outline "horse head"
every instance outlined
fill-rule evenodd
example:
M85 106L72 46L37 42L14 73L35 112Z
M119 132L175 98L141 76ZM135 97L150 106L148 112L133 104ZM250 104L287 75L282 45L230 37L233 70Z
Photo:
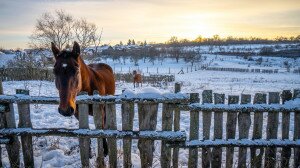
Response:
M78 93L81 89L82 85L80 70L80 64L79 60L80 54L80 47L78 43L74 41L73 49L72 51L68 51L64 50L60 51L52 41L51 45L52 51L55 58L55 62L53 71L55 76L55 85L59 92L60 102L58 109L58 111L61 115L66 116L72 116L74 113L76 109L76 97Z
M136 75L137 73L137 71L135 70L133 70L133 75Z

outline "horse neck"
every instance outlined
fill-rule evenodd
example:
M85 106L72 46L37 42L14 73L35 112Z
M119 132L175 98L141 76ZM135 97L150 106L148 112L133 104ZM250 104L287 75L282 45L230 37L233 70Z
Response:
M81 91L88 91L84 88L87 88L89 86L88 81L90 81L89 77L88 73L89 75L89 70L87 65L85 64L83 59L80 56L79 58L79 64L80 68L81 82L82 86Z

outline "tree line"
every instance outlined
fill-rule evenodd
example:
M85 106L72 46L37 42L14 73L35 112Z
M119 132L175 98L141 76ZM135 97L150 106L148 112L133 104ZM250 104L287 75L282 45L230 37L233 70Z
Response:
M273 39L268 38L252 37L235 37L231 36L225 37L220 37L219 35L215 35L211 37L207 37L199 36L192 40L186 39L180 39L176 36L172 36L170 39L163 43L158 44L156 45L176 47L181 46L187 46L206 45L222 45L243 44L264 44L285 43L300 43L300 35L296 36L285 37L283 36L279 36Z

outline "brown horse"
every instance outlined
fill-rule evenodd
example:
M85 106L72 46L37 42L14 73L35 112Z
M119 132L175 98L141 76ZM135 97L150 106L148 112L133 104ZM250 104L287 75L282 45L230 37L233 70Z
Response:
M137 73L137 71L135 70L133 70L134 82L133 80L134 87L135 89L137 83L137 87L139 87L139 83L140 83L142 88L142 78L141 74Z
M80 47L78 43L74 41L73 50L71 51L67 51L65 50L61 51L56 47L54 43L51 43L51 47L55 58L54 72L55 78L55 85L59 92L60 102L58 109L59 113L64 116L70 116L75 115L77 119L79 113L76 109L76 98L77 94L81 91L85 91L90 95L92 95L94 90L98 91L100 95L114 95L115 91L115 81L112 69L109 65L101 63L97 64L92 64L86 65L83 60L80 56ZM103 109L102 112L103 118L105 121L105 114L104 107L100 105L99 108ZM107 144L103 142L106 155L107 153ZM92 109L90 105L89 110L89 114L92 115Z

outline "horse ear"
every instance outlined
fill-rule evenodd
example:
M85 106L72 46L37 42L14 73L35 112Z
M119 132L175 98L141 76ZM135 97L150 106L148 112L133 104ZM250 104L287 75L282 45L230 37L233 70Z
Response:
M52 41L51 44L51 48L54 56L56 59L60 51Z
M75 41L74 42L73 48L72 52L76 58L80 55L80 48L79 44Z

